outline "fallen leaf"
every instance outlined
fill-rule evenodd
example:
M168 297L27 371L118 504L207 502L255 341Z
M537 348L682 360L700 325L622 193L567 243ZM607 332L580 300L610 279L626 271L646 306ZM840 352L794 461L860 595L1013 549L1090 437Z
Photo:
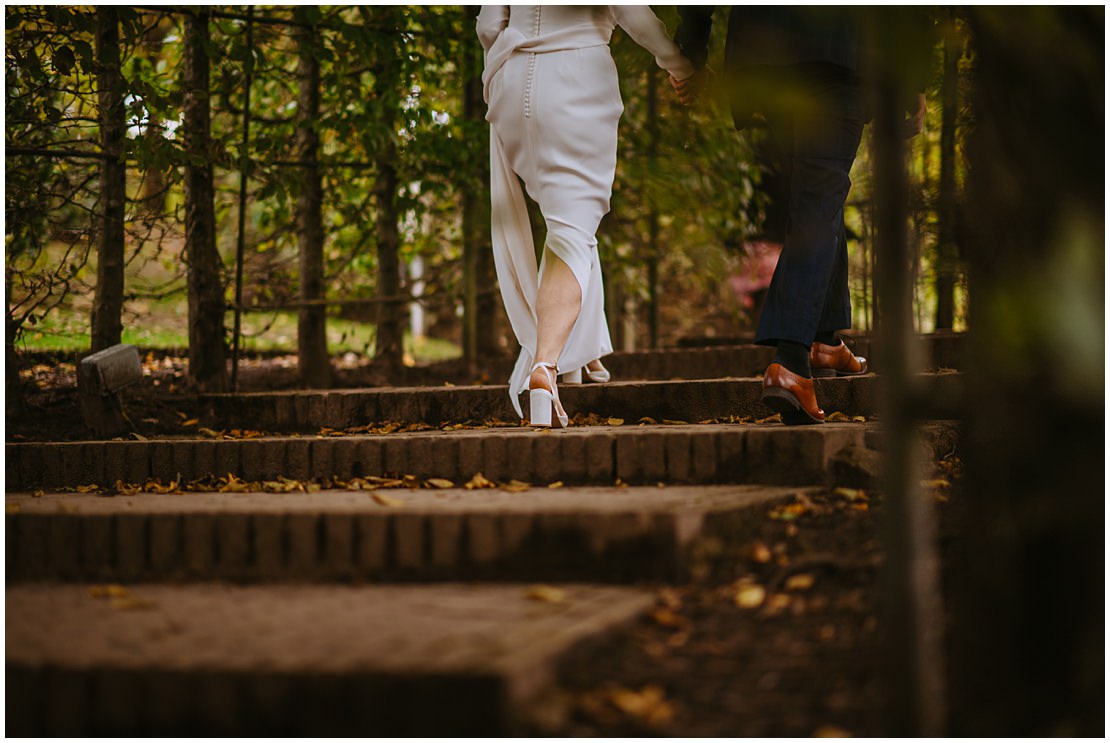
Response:
M674 709L665 699L664 690L658 685L646 685L640 692L618 686L610 688L607 694L608 698L612 705L628 716L640 719L651 725L665 725L674 719Z
M851 420L849 416L848 416L842 412L837 411L829 414L826 418L826 422L847 422Z
M835 489L834 493L852 502L861 501L866 501L868 497L865 490L840 487Z
M774 423L781 423L781 414L777 413L762 419L759 419L754 422L757 424Z
M753 561L764 564L770 562L772 558L772 552L764 542L758 541L751 545L750 552L750 556Z
M193 418L181 422L180 426L186 427L195 426L199 424L199 419Z
M124 495L132 495L140 493L142 489L140 485L134 485L125 483L119 480L117 480L115 484L115 488L118 493Z
M950 488L952 483L945 479L932 479L930 480L921 480L921 487L933 489Z
M165 494L176 492L178 489L178 482L174 481L164 486L159 480L151 478L152 479L148 479L143 489L146 492Z
M666 425L687 425L687 421L676 420L672 420L664 419L663 422Z
M86 493L95 492L100 489L99 485L93 484L89 484L91 485L80 486L75 489L79 493Z
M532 487L530 483L525 482L514 479L502 486L502 489L511 492L523 492L528 490Z
M554 604L560 604L565 602L567 598L566 593L564 590L551 586L542 584L538 584L530 587L527 592L527 598L537 601Z
M212 438L221 438L223 435L222 431L221 433L205 427L198 428L198 432L205 436Z
M638 423L643 424L655 425L657 424L656 420L650 417L645 416L639 419Z
M734 596L734 603L739 607L745 609L752 609L757 608L762 605L766 597L766 592L764 588L758 584L748 583L740 585Z
M866 422L866 418L867 417L859 415L861 416L853 416L851 420L853 421L851 422L857 422L862 423Z
M136 432L132 432L131 435L135 440L142 441L149 441L148 438Z
M221 478L220 482L222 483L218 489L219 493L238 492L250 492L250 484L238 478L234 474L229 473L226 478Z
M495 488L496 484L479 472L469 481L463 486L468 490L488 488Z
M609 426L622 426L624 423L624 419L614 417L610 417L607 422Z
M686 623L685 619L667 607L659 607L652 614L652 619L661 626L672 628L683 627Z
M432 478L425 481L426 484L434 488L443 489L451 488L455 487L454 483L450 480L442 478Z
M787 590L797 590L802 591L811 589L815 583L815 575L808 573L801 573L790 576L786 581L784 585Z
M564 487L564 483L561 481L556 481L549 484L548 487L550 489L558 489Z
M91 586L88 590L89 596L93 598L123 598L127 597L131 594L128 589L121 585L115 584L110 584L106 585L99 585Z
M398 507L404 505L404 501L374 492L371 496L375 501L381 505L389 507Z
M36 498L40 498L44 496L46 491L42 490L36 490L32 493L32 497Z

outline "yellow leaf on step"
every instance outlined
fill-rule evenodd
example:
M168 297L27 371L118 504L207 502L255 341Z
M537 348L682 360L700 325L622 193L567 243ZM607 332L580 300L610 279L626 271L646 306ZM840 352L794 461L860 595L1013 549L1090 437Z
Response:
M106 585L99 585L91 586L88 590L89 596L93 598L123 598L127 597L131 594L128 589L121 585L115 584L110 584Z
M425 481L427 485L434 488L443 489L451 488L455 487L454 483L450 480L442 478L432 478Z
M786 590L797 590L802 591L811 589L815 582L815 575L807 573L801 573L790 576L784 583Z
M547 603L558 604L565 602L567 597L564 590L551 586L542 584L531 586L528 590L526 595L530 599Z
M502 486L503 489L509 492L523 492L528 490L532 487L530 483L525 482L514 479Z
M381 505L389 507L398 507L404 505L404 501L375 492L371 496L375 501Z
M766 596L766 592L764 588L758 584L748 583L744 583L739 586L737 591L734 596L734 602L738 607L746 609L752 609L757 608L763 604Z
M624 423L624 419L614 417L610 417L607 422L609 426L622 426Z
M564 487L564 483L561 481L556 481L549 484L548 487L550 489L558 489Z
M464 487L469 490L488 488L495 488L496 484L487 478L481 473L476 473L472 479L466 483Z

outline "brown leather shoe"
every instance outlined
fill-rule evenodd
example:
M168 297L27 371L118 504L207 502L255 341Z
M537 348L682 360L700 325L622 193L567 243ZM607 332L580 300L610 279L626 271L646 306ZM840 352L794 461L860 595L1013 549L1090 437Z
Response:
M863 357L853 355L847 345L843 342L836 346L831 346L817 342L811 344L810 359L810 366L814 377L852 376L862 374L867 371L867 360Z
M790 371L780 364L772 363L764 374L762 400L767 407L781 415L782 421L785 425L794 425L823 423L826 415L817 405L813 380L804 378Z

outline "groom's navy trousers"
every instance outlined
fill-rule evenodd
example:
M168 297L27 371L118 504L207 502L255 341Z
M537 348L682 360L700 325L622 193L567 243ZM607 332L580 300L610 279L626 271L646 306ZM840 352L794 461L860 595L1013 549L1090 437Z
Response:
M847 250L843 211L850 185L849 175L867 117L862 87L857 71L860 66L860 22L852 10L738 6L731 9L725 55L725 75L737 129L753 125L753 114L761 114L767 129L766 147L774 172L771 180L778 192L769 195L785 204L786 225L773 225L764 232L785 232L785 240L757 328L756 342L773 345L784 339L810 346L818 332L842 330L851 327ZM711 25L712 6L683 6L676 40L695 65L704 64Z
M781 93L761 106L767 126L766 150L777 172L771 181L779 191L771 196L785 205L784 243L759 320L755 342L767 344L783 339L809 346L819 332L832 332L852 327L848 279L848 257L843 208L851 185L850 174L866 118L863 90L855 73L831 63L808 63L766 69L760 74L770 87Z

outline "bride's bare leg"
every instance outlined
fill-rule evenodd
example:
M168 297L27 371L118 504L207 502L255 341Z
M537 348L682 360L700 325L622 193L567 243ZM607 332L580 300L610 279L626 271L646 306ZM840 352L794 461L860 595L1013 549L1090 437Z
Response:
M535 362L545 361L556 364L579 314L582 300L581 289L570 267L549 250L546 257L543 280L538 289L536 307L538 327ZM530 387L549 389L546 374L538 370L532 374Z

